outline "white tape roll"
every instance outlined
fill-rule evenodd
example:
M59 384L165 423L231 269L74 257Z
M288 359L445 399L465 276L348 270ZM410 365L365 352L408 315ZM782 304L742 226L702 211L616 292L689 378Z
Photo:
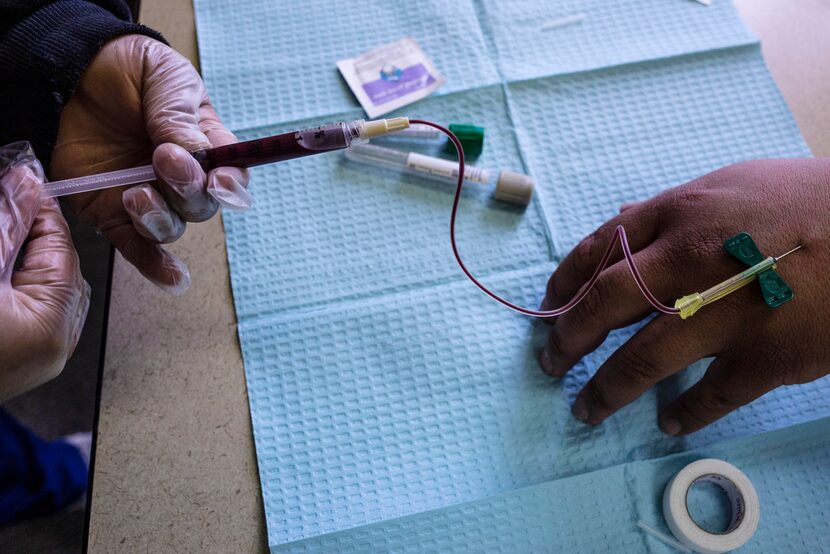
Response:
M717 459L702 459L688 465L672 478L665 487L663 498L663 512L667 524L678 541L696 552L704 554L716 554L726 552L740 547L750 539L758 527L760 516L760 505L756 491L746 475L733 465ZM704 481L716 484L727 494L732 506L731 522L724 533L715 533L702 529L693 519L688 508L687 495L693 484Z

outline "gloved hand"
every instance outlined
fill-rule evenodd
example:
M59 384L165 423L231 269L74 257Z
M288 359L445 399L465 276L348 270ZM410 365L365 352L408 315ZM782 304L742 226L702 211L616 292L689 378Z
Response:
M783 259L776 270L794 291L794 300L776 309L767 307L755 282L703 308L686 321L675 315L658 315L608 358L578 395L572 410L577 418L596 425L661 380L702 358L716 356L702 379L663 410L658 423L671 435L691 433L779 386L811 381L830 372L830 287L827 280L830 264L830 159L797 159L793 160L760 160L729 166L640 203L625 206L621 213L584 240L565 258L549 282L544 308L563 305L593 273L618 223L626 229L636 261L646 283L661 301L670 305L685 294L702 291L742 271L745 267L724 250L722 241L742 231L750 233L764 256L778 256L800 244L802 249ZM646 317L653 311L636 286L618 248L612 265L603 271L595 287L579 306L555 320L540 362L547 373L562 377L577 361L600 345L610 330L626 326Z
M27 143L17 143L0 148L0 403L58 375L76 346L85 320L89 304L89 286L82 277L78 260L67 225L55 200L42 197L43 172ZM21 249L23 253L21 266L15 271L15 262Z
M51 158L50 178L56 180L147 164L151 159L162 182L98 191L66 197L66 203L86 222L96 227L147 279L176 294L188 289L190 278L186 264L159 245L177 240L185 231L185 221L201 222L214 215L220 203L225 208L240 210L250 206L251 199L247 191L248 175L245 169L222 167L205 173L188 152L236 142L236 138L221 123L208 98L201 78L185 58L164 44L142 35L128 35L113 40L106 44L88 67L71 99L62 113L57 143Z

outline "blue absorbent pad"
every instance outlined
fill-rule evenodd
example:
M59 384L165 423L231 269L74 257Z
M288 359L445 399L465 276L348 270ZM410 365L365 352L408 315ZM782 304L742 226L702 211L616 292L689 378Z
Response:
M661 500L665 484L688 463L703 458L718 458L738 466L754 484L761 504L761 520L757 533L740 552L801 553L826 552L830 526L827 516L827 472L830 455L830 420L826 419L657 459L623 464L592 472L568 477L493 496L274 547L272 551L284 553L333 552L389 552L393 553L452 552L648 553L669 554L679 552L643 532L636 525L639 520L667 534L671 533L663 521Z
M688 461L717 456L743 468L758 489L762 504L762 525L746 552L816 552L829 530L830 379L778 389L690 437L672 439L655 426L658 409L694 383L705 372L706 360L661 383L598 427L586 427L569 416L572 399L601 363L638 328L618 330L558 383L537 368L536 354L547 333L543 324L510 312L479 293L455 266L447 235L452 188L355 164L334 153L253 169L253 210L223 215L271 550L294 552L434 551L667 552L671 550L636 528L638 518L665 531L659 499L667 480ZM460 249L471 268L494 289L522 305L537 306L551 271L579 239L616 213L622 202L642 199L727 164L750 158L810 155L766 69L756 39L744 28L729 1L717 0L709 8L691 0L533 0L306 2L195 0L203 74L220 114L241 139L364 116L337 72L335 62L408 35L416 39L448 81L438 93L395 114L447 122L469 122L486 127L486 147L475 165L526 172L537 180L537 193L525 211L498 204L483 190L466 187L457 225ZM438 154L441 144L420 148Z

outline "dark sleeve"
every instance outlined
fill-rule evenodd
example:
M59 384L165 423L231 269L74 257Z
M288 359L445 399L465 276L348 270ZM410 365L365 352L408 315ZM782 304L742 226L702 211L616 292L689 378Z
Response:
M60 113L70 98L84 71L105 42L117 36L139 33L164 41L160 34L133 22L133 16L126 2L118 0L0 0L0 146L20 140L29 140L44 166L48 164L57 134Z

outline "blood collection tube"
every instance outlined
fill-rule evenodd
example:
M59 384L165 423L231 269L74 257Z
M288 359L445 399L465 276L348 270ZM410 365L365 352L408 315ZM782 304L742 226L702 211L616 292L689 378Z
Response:
M358 144L345 151L346 157L352 161L394 170L449 184L455 184L458 179L458 170L459 166L457 162L416 153L387 148L371 144ZM495 178L490 171L465 164L464 180L469 183L495 186L494 197L498 200L514 204L525 206L530 202L534 188L534 180L526 175L510 171L501 171Z

